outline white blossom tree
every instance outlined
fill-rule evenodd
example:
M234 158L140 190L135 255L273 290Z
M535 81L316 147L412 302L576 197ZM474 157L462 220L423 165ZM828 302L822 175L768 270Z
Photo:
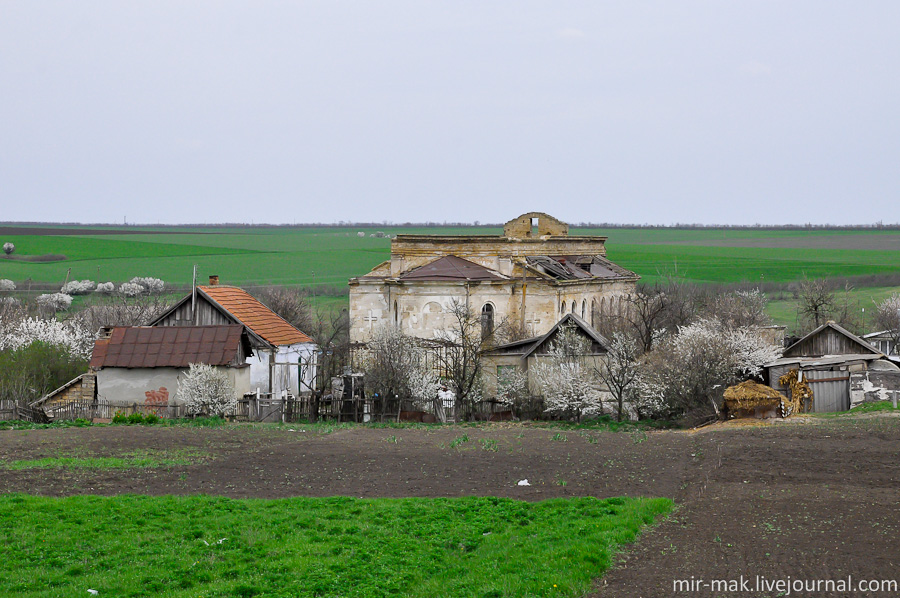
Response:
M604 364L596 370L597 376L605 384L617 405L617 420L622 421L625 403L630 400L633 393L633 385L638 375L639 368L638 363L640 353L637 340L617 331L611 338Z
M145 288L141 285L136 283L131 282L127 282L119 285L118 291L122 296L129 297L135 297L140 295L145 292Z
M96 289L97 293L107 294L112 294L115 290L115 284L111 282L104 282L102 283L98 283Z
M15 291L16 287L15 283L11 280L7 279L0 279L0 291Z
M579 423L584 416L598 415L602 412L602 394L599 389L600 383L593 368L589 367L585 364L585 357L589 352L589 342L580 336L573 330L561 328L557 337L551 344L547 356L541 356L530 369L531 376L544 400L546 412L561 417L574 417Z
M4 253L8 256L15 252L15 246L12 242L7 242L3 244L3 249Z
M94 288L96 286L94 282L90 280L75 280L67 282L62 288L60 292L70 295L82 295L90 293Z
M8 349L13 350L28 346L34 342L39 341L49 345L56 345L65 347L74 358L83 359L90 358L93 348L95 337L94 332L86 328L76 321L63 322L53 319L44 319L29 317L14 322L0 321L0 350Z
M900 351L900 294L894 293L877 305L875 317L875 322L878 327L887 331L891 338L894 346L893 353L896 354Z
M226 373L220 369L206 364L190 364L189 371L179 377L177 395L184 404L188 413L195 415L202 414L224 416L233 412L237 403L235 390Z
M145 292L153 294L162 292L165 287L165 283L161 279L150 277L134 277L128 282L141 286Z
M72 305L72 296L64 293L40 294L35 300L40 307L53 311L53 312L66 310Z

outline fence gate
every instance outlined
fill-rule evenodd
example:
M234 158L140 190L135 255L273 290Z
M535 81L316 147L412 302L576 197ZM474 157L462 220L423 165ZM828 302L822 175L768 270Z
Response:
M822 413L848 411L850 407L850 374L846 371L833 371L803 370L803 376L810 385L813 391L813 412Z

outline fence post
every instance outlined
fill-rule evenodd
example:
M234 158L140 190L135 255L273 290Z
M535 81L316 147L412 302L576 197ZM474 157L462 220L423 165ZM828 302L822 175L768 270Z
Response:
M896 409L898 408L898 394L900 394L900 390L894 390L893 393L893 408Z

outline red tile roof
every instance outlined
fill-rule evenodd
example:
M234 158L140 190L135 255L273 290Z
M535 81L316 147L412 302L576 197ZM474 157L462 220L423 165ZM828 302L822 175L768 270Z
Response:
M232 364L237 365L243 327L239 325L221 326L167 327L113 327L110 337L96 340L90 364L91 368L114 367L131 368L186 367L193 362L219 366Z
M257 335L273 345L280 346L314 342L311 338L279 316L244 290L236 287L224 286L197 286L198 290L229 313L236 319Z

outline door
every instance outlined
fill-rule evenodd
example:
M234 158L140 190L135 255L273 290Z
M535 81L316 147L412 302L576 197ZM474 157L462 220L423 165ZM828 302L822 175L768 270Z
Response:
M850 407L850 388L849 371L811 371L803 371L803 375L810 385L813 392L813 412L822 413L848 411Z

